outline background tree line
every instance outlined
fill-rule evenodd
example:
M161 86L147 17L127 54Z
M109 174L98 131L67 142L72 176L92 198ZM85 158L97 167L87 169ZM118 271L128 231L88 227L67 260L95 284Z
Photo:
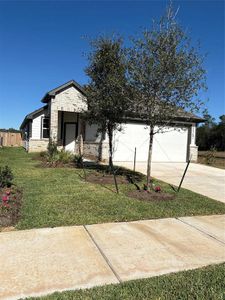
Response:
M6 132L17 133L22 132L20 130L13 128L9 127L11 128L5 129L7 128L0 128L0 132Z
M204 117L206 121L204 124L197 128L197 140L196 142L199 147L199 150L205 151L214 148L218 151L225 151L225 115L221 115L219 118L219 122L217 123L216 123L214 118L210 115L205 113Z

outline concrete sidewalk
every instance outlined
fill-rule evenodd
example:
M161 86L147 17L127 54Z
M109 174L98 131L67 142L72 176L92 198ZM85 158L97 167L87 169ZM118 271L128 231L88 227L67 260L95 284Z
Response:
M129 222L125 223L111 223L91 225L27 230L23 231L4 232L0 233L0 299L17 299L30 296L46 295L52 292L84 288L113 283L117 283L133 279L150 277L173 272L201 267L206 265L220 263L225 261L225 215L176 218Z
M195 163L190 163L189 167L182 185L182 187L222 202L225 203L225 170ZM160 163L152 162L152 176L156 178L169 183L173 185L179 186L180 181L184 172L187 163ZM146 169L147 165L146 162L136 162L136 170L146 175ZM115 165L118 165L132 169L133 169L133 163L129 162L115 162Z

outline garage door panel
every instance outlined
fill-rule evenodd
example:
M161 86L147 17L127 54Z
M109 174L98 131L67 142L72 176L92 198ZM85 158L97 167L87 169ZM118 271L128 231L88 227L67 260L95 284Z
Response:
M137 161L146 161L147 159L147 154L149 134L149 130L144 125L140 124L125 124L127 125L123 125L123 129L122 132L120 132L116 133L114 140L114 161L133 161L134 158L135 146L137 155L136 157Z
M178 130L171 127L169 130L163 133L158 133L154 136L153 149L153 156L152 160L155 162L186 162L187 154L188 131L188 127L182 128L184 129L179 128L179 132Z
M147 161L148 154L149 136L149 126L148 129L145 125L141 124L130 123L130 124L123 125L123 131L115 134L114 141L114 161L133 161L135 148L136 146L136 160L141 162L142 161ZM187 155L188 131L188 127L179 128L179 130L174 130L174 127L169 127L167 131L163 133L159 133L155 134L153 144L153 162L185 162Z

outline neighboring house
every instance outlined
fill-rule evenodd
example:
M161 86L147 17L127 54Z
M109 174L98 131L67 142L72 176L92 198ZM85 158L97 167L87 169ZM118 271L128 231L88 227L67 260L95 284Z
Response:
M74 153L78 152L79 139L82 134L83 140L83 149L84 155L88 158L96 158L104 160L108 160L108 145L107 136L103 133L97 133L97 125L90 126L87 122L82 119L82 115L87 109L87 104L84 89L77 83L72 80L50 91L41 100L45 105L39 109L27 115L23 121L20 128L23 133L23 141L25 149L29 152L36 152L46 150L50 138L56 141L59 148L63 148ZM200 118L190 113L183 113L176 117L167 131L163 133L159 133L154 136L153 149L153 161L164 162L186 162L191 154L193 162L197 160L198 148L195 143L196 135L196 124L204 121ZM149 131L143 121L133 117L125 120L122 132L117 132L114 137L114 161L133 161L136 147L136 161L147 161L148 149Z

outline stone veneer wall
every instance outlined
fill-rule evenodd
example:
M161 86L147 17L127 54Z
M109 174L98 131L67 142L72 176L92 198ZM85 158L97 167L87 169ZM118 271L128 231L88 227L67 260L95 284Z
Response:
M191 133L190 139L189 154L191 158L192 163L193 162L197 162L198 156L198 146L196 144L196 124L194 123L192 123L191 130L190 135Z
M99 143L97 142L92 142L84 141L83 148L84 157L87 158L95 160L98 160L99 158ZM103 142L102 145L102 155L101 160L105 162L108 160L108 144Z
M80 113L87 110L87 104L85 100L85 97L76 89L72 86L63 91L55 96L55 97L51 99L50 110L50 136L52 139L57 141L58 137L58 111L73 112Z
M190 145L190 150L189 154L190 152L191 161L193 162L197 162L198 158L198 146L194 145Z
M44 140L46 139L38 140L30 139L28 143L29 143L28 146L28 152L37 152L46 151L47 149L48 144L49 140L48 139Z

